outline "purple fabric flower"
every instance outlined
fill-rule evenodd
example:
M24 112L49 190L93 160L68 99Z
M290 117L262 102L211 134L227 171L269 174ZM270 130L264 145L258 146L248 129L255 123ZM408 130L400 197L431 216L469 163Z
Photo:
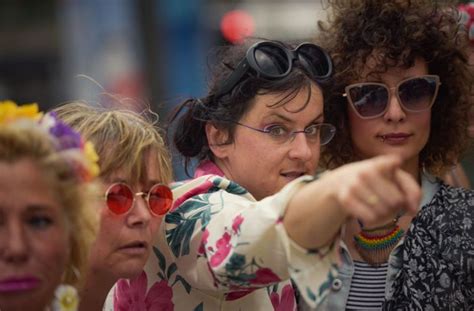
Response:
M51 134L57 138L58 144L58 150L62 151L63 150L71 149L75 148L82 149L83 142L79 133L75 131L70 127L57 119L56 114L52 113L50 115L55 122L53 126L49 130Z

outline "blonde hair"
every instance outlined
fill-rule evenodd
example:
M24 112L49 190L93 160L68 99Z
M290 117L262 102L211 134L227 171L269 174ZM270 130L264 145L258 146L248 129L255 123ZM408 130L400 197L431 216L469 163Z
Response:
M0 126L0 162L14 163L23 159L30 160L41 170L44 177L46 177L58 200L65 214L70 238L70 258L63 275L63 282L76 286L80 286L82 281L80 277L85 272L90 248L95 238L98 224L98 215L91 205L85 203L90 201L90 196L95 193L95 184L90 182L84 182L80 180L71 165L57 150L51 136L46 132L41 130L36 122L32 120Z
M119 170L131 178L130 182L136 184L146 181L147 156L153 156L157 163L162 183L169 184L172 180L172 169L170 155L161 134L161 130L156 126L156 122L152 121L151 116L144 113L140 114L129 110L108 108L93 106L85 102L70 102L54 109L57 116L80 133L88 140L92 141L100 158L99 163L101 170L100 176L104 178Z

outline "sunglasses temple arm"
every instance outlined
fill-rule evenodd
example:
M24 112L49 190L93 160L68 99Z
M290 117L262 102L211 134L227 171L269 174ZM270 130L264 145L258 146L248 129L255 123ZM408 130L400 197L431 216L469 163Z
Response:
M218 98L225 94L226 94L232 90L238 82L239 82L249 69L249 64L246 58L244 58L238 65L237 67L218 89L215 95L217 99Z

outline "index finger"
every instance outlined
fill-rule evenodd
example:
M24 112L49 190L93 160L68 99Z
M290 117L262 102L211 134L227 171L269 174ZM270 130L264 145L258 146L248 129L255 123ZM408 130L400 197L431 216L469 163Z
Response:
M403 193L405 194L408 204L406 208L409 212L418 213L419 205L421 201L422 193L420 186L416 180L408 173L400 169L396 171L394 177L396 182Z
M381 155L367 160L368 163L374 167L372 168L380 172L386 177L390 179L394 178L394 175L396 171L400 168L402 161L401 157L397 155Z

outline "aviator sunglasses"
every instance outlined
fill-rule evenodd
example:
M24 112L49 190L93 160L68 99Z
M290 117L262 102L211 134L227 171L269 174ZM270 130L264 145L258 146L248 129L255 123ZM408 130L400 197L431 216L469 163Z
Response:
M214 96L219 97L229 92L239 83L246 73L251 70L255 73L257 77L269 80L281 79L289 74L292 70L294 61L298 60L301 65L316 81L321 82L331 76L333 68L332 62L330 57L323 49L316 45L311 43L303 43L292 50L274 41L262 41L253 45L247 50L245 58L240 62L232 73L223 83Z
M124 183L114 183L106 190L105 197L107 206L114 214L121 215L127 213L132 209L136 195L144 198L152 214L156 216L163 215L170 209L173 198L172 191L166 185L158 184L153 185L148 192L142 192L134 193L130 187Z
M435 75L424 75L406 79L398 83L395 87L391 88L382 83L368 82L352 84L346 87L343 96L347 97L351 106L359 117L363 119L369 119L376 118L384 114L388 109L391 96L391 91L395 89L395 94L401 106L405 111L412 112L419 112L431 108L436 98L440 84L439 76Z

